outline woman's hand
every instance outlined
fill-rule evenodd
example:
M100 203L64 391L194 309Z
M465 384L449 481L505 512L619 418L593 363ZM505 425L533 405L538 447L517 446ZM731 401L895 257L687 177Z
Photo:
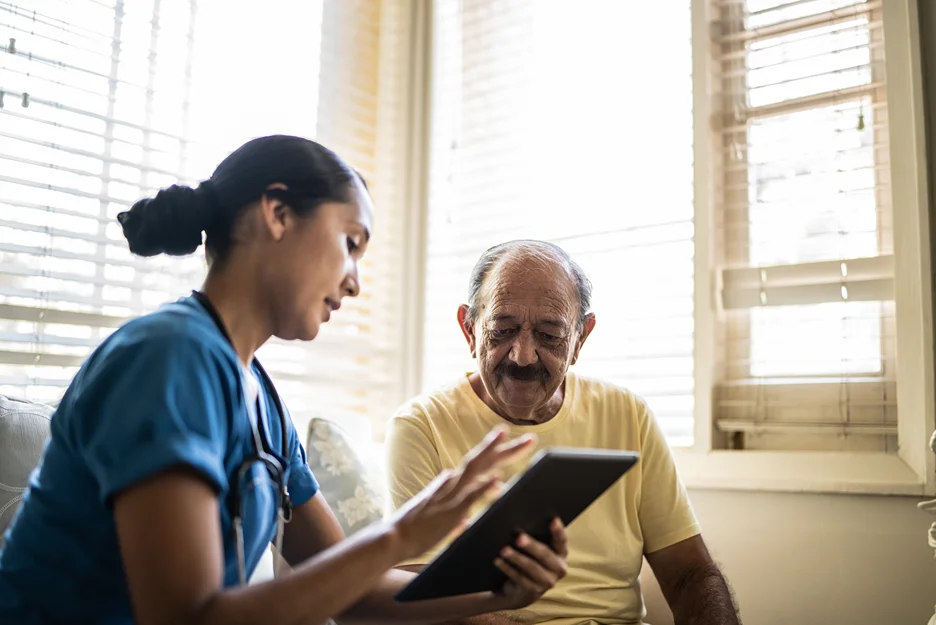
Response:
M401 540L402 554L404 560L423 554L455 530L462 528L466 522L472 506L484 496L500 486L501 478L498 467L531 450L534 438L525 435L512 441L506 441L506 429L497 427L480 444L467 454L457 469L443 472L404 506L398 509L391 522Z
M515 543L516 547L506 547L501 552L501 557L495 560L495 565L507 576L508 580L500 593L508 605L507 609L519 609L534 603L566 575L567 538L563 523L557 518L551 523L552 547L547 546L526 534L521 534Z

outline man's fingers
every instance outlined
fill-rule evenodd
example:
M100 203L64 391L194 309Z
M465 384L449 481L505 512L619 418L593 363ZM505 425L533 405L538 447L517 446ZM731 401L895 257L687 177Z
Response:
M517 540L517 546L525 552L532 558L542 567L555 574L557 578L561 578L565 576L566 572L566 565L562 557L555 552L549 547L526 534L521 534Z
M561 520L557 516L550 525L550 529L552 534L552 550L562 558L568 557L568 542L565 527Z
M510 563L499 557L494 560L495 566L500 570L511 580L516 584L528 592L534 593L537 595L544 593L544 589L537 587L535 583L516 569Z
M532 558L510 547L506 547L501 552L501 558L511 565L524 577L529 580L539 593L553 586L557 580L557 575L543 567L541 564Z

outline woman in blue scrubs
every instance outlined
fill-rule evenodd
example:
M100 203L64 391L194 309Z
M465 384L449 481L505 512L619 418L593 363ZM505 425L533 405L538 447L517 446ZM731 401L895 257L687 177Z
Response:
M507 441L503 432L493 432L456 471L444 474L392 517L347 539L320 493L290 419L253 353L270 338L312 340L345 298L359 295L358 264L373 230L371 201L362 178L334 153L311 141L287 135L255 139L235 151L196 189L173 185L118 216L132 252L141 256L191 254L205 241L209 272L201 290L119 328L94 351L72 381L51 422L51 437L0 552L0 623L23 625L51 623L171 625L320 623L331 617L411 623L447 621L500 610L518 609L535 601L564 574L566 549L564 529L556 522L551 547L522 536L523 550L507 550L497 564L510 578L503 591L409 604L397 604L392 597L412 576L392 567L427 550L463 523L471 505L496 485L497 467L529 449L530 440ZM258 585L243 585L271 540L278 543L294 571Z

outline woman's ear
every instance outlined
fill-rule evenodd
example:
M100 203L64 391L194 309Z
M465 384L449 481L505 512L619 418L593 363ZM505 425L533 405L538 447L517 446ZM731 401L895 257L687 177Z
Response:
M261 196L260 203L261 220L265 229L270 235L273 240L278 242L282 239L286 232L288 216L289 212L285 203L274 193L265 193ZM288 187L281 183L275 183L268 186L266 191L288 191Z

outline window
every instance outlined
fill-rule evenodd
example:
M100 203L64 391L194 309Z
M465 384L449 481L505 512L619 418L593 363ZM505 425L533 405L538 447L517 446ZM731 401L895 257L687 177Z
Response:
M424 345L424 388L428 390L474 368L456 321L456 308L466 300L469 272L485 248L515 238L543 239L562 245L583 267L595 283L593 308L599 322L582 352L577 371L616 382L645 396L674 445L691 444L693 432L693 280L692 147L690 15L688 3L581 1L572 6L563 0L446 0L435 3ZM667 28L645 28L648 23L667 24ZM654 63L646 63L647 50L653 50Z
M58 398L87 354L123 320L149 311L198 287L204 277L204 257L142 259L131 256L114 217L136 200L174 182L203 180L226 154L253 136L280 133L317 137L350 160L368 179L379 207L377 235L363 269L363 296L346 307L313 344L270 342L260 353L303 434L310 416L320 414L368 430L369 419L399 400L392 358L400 347L391 341L400 312L387 301L389 288L378 283L396 270L394 196L385 181L394 177L384 164L395 158L395 145L386 141L395 119L377 110L401 73L381 68L381 55L399 65L402 17L375 0L298 2L294 0L273 0L260 11L233 11L223 0L176 2L105 0L17 0L0 5L0 41L0 64L0 392L46 401Z
M722 90L719 159L722 189L718 201L722 227L723 378L718 388L715 425L727 448L743 449L877 450L895 454L897 437L892 248L893 235L889 185L888 124L882 14L876 3L859 0L814 0L792 3L787 0L729 0L718 3L718 68Z
M697 158L711 162L696 168L696 444L692 452L676 454L685 479L694 486L917 494L934 490L934 466L924 452L933 424L932 387L930 253L922 130L918 24L915 3L848 0L693 0L693 33L706 38L694 51L694 96Z

